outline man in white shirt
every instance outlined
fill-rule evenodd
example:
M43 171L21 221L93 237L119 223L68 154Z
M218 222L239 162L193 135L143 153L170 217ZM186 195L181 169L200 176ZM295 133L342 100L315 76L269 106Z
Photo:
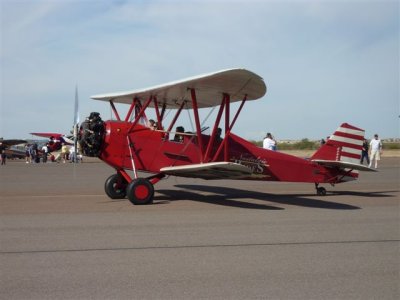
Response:
M276 150L276 143L271 134L272 133L267 133L267 135L265 139L263 141L263 148L266 149L274 151Z
M371 140L370 145L370 150L371 152L370 157L370 161L369 166L371 169L372 163L375 159L375 168L379 167L378 166L378 161L380 160L380 156L382 149L382 144L380 139L379 139L377 134L375 134L374 137L375 138Z
M44 146L42 148L43 157L42 158L43 163L46 163L47 161L48 149L47 144L44 144Z
M77 158L76 156L75 147L73 144L70 148L70 158L71 162L70 160L71 163L75 163Z

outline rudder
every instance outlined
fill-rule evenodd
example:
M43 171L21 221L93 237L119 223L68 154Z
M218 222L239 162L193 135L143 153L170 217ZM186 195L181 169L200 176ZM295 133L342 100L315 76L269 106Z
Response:
M357 164L359 164L361 156L363 140L365 131L362 129L353 126L347 123L340 124L340 126L327 141L327 142L318 149L311 158L311 160L320 160L339 161Z

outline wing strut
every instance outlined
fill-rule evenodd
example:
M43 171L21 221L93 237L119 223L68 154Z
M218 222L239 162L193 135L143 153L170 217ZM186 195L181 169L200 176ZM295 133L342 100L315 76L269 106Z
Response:
M225 100L225 107L226 105L225 112L225 130L224 149L224 161L228 161L229 157L229 138L228 140L230 129L229 131L230 113L230 97L228 94L224 94Z
M130 154L131 161L132 167L132 169L134 173L134 178L137 179L138 177L136 168L134 160L132 151L131 147L132 143L130 140L129 135L127 135L127 139L128 147Z
M244 105L247 100L247 96L246 94L243 100L242 100L239 108L235 115L235 116L229 128L229 131L231 131L234 125L235 124L238 117Z
M131 133L136 125L139 121L140 119L144 114L144 112L151 102L153 98L153 96L150 96L146 102L145 105L142 106L138 114L138 115L135 116L135 120L132 123L127 133L127 134Z
M209 158L211 149L215 142L217 130L218 130L220 121L222 116L223 110L225 106L225 96L224 96L221 103L217 116L213 129L209 142L207 146L206 152L204 156L204 160L205 162L209 162Z
M192 88L191 91L192 104L193 108L196 126L196 131L198 140L198 144L200 149L201 156L200 161L203 162L204 162L204 156L202 139L200 123L200 119L199 118L197 101L196 96L195 89Z
M109 102L112 109L114 113L114 114L118 121L121 121L120 117L117 110L116 109L115 105L114 104L113 100L110 100Z
M235 115L235 116L231 123L229 125L229 111L224 113L226 113L226 121L225 119L226 125L225 132L225 136L214 156L212 160L214 162L218 160L218 158L223 148L224 150L224 160L227 161L228 159L227 157L229 150L228 138L233 127L237 119L237 118L241 111L247 99L247 95L245 95L239 108ZM227 95L225 102L225 107L229 107L229 95ZM222 103L221 106L224 106L224 103Z
M156 112L157 122L158 126L161 126L158 128L156 129L162 128L162 123L161 123L162 121L158 105L157 100L156 96L155 98L154 96L154 102L153 100L154 104L155 112Z
M167 132L171 132L172 129L181 112L183 108L186 103L186 101L182 101L181 105L180 106L171 123L169 127L168 128Z
M126 122L128 122L132 114L132 112L135 107L136 103L136 99L131 103L128 113L126 114L125 121Z

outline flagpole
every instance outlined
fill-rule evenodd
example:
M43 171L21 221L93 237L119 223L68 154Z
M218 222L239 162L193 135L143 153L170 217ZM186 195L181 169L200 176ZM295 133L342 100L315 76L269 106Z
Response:
M79 107L78 90L78 86L76 85L75 91L75 95L74 114L74 129L73 127L74 141L75 153L74 162L77 163L78 161L78 135L79 117Z

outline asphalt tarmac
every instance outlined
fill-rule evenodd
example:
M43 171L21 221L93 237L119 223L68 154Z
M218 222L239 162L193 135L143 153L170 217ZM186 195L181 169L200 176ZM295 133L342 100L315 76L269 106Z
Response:
M111 200L103 193L104 180L114 171L103 163L63 164L28 164L10 161L0 168L1 248L0 257L1 279L0 299L279 299L400 299L400 222L399 212L400 158L383 158L378 173L362 173L359 181L326 187L329 193L325 196L316 196L313 184L274 183L239 181L207 181L171 177L156 184L155 204L146 206L132 206L128 200Z

